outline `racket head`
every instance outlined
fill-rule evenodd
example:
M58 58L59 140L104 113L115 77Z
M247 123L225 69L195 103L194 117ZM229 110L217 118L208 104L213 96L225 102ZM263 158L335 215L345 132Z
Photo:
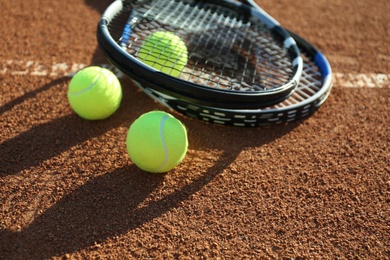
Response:
M99 44L109 61L123 72L143 85L162 93L191 103L222 108L255 108L264 107L281 102L291 95L297 87L302 72L303 64L296 42L278 22L261 10L233 1L164 0L122 1L117 0L108 7L98 25L97 36ZM178 78L159 71L141 61L138 56L138 52L145 38L155 32L160 30L173 32L182 38L188 47L189 57L187 65ZM139 21L128 32L124 29L133 16Z
M192 103L166 95L153 89L147 87L137 82L135 82L147 95L167 107L187 116L209 122L219 124L246 127L263 126L291 122L308 116L315 112L326 100L331 92L332 84L332 72L330 64L323 54L305 39L294 33L290 32L296 41L300 50L303 60L303 73L299 85L293 94L287 99L277 104L265 108L253 109L227 109L201 105Z

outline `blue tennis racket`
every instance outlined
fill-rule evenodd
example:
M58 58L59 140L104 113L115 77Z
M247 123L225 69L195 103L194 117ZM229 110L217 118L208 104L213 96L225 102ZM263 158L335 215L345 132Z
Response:
M254 109L263 108L280 103L292 95L297 88L302 74L303 62L296 41L279 23L265 12L252 1L239 2L227 0L117 0L108 7L99 22L97 34L99 45L111 63L146 88L189 104L225 109ZM188 62L178 76L160 71L145 63L139 56L142 45L147 37L158 31L169 31L180 37L186 44L188 51Z
M300 82L297 88L290 97L279 103L265 108L249 109L230 109L199 105L164 94L139 83L135 82L145 93L155 100L167 107L185 115L208 122L225 125L241 126L246 127L263 126L291 122L308 116L315 112L326 100L331 92L332 84L332 72L330 64L324 55L310 43L295 33L290 32L298 44L303 60L303 71Z

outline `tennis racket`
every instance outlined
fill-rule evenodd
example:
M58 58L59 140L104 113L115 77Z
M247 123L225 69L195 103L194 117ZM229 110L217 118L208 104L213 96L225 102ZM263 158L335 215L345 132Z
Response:
M260 109L226 109L200 105L181 100L157 91L135 82L146 94L163 105L190 117L214 123L227 125L251 127L252 126L262 126L290 122L308 116L313 113L325 102L331 91L332 85L332 73L330 65L324 55L308 42L297 34L290 32L298 44L303 60L303 73L299 85L292 95L284 101L272 106Z
M149 89L187 103L226 109L258 109L279 103L287 98L296 90L302 73L303 63L298 46L293 38L279 23L251 1L244 3L228 0L117 0L106 9L98 25L97 36L99 44L109 61L127 75ZM188 62L178 77L160 71L144 63L139 57L139 52L145 39L156 31L169 31L180 37L186 44L188 51Z

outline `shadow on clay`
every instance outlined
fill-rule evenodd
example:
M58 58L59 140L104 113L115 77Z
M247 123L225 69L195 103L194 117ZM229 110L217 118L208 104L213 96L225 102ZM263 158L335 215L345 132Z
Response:
M260 147L281 137L296 128L300 123L292 123L288 125L249 129L233 127L227 127L220 131L218 126L187 118L183 118L183 122L189 130L189 139L198 141L189 147L194 150L221 149L222 154L217 162L194 181L158 200L151 199L152 194L163 188L164 175L142 173L133 165L128 165L95 178L62 198L50 208L37 217L30 225L18 232L0 230L1 251L9 256L27 255L32 258L47 258L77 251L92 246L109 238L125 234L129 231L140 227L174 208L180 207L180 203L188 199L193 194L199 191L208 184L228 166L234 162L242 150L252 147ZM70 115L49 123L35 127L10 141L0 144L0 150L3 154L12 153L11 146L23 147L26 141L32 138L41 138L43 142L41 148L56 143L60 144L43 153L34 153L38 147L31 147L24 150L20 148L21 158L34 152L32 163L5 168L4 174L14 174L24 169L31 167L68 149L72 146L85 140L103 133L126 120L132 121L123 113L111 123L102 123L92 131L87 131L93 123L82 120L77 120L77 115ZM86 0L87 4L102 12L112 1L98 1ZM69 131L76 136L72 142L65 145L61 141L62 136L69 135ZM102 58L101 51L97 49L93 60L98 61ZM228 150L224 150L227 142L232 143ZM42 87L43 91L55 84ZM58 125L64 125L59 129L54 126ZM150 102L151 107L156 104Z
M136 112L129 112L131 105L138 105L144 109L148 109L155 104L146 97L139 98L132 93L132 89L123 88L123 97L121 106L115 114L105 120L93 121L84 120L74 113L54 119L48 122L33 126L26 131L1 143L0 144L0 153L1 157L0 164L0 176L14 175L22 171L38 165L42 162L58 155L76 145L92 138L103 134L111 129L125 124L127 128L132 120L139 116ZM70 79L65 77L53 81L32 92L29 92L19 98L14 100L0 108L0 112L11 109L40 93L55 87L57 87Z
M109 238L119 236L140 227L174 208L180 207L181 203L207 185L227 167L235 161L240 152L249 147L260 147L281 137L294 129L299 123L267 128L248 129L229 127L221 131L230 136L231 140L225 140L226 136L214 134L219 129L212 124L205 124L199 121L184 119L185 124L190 128L189 139L198 138L197 134L215 136L214 140L195 145L192 149L204 150L211 149L221 149L224 141L240 140L236 144L224 151L219 160L199 177L190 183L160 199L153 200L152 193L156 193L160 189L164 189L163 182L166 174L151 174L141 171L131 164L114 170L101 176L95 178L64 197L41 215L34 219L32 223L20 232L7 232L7 240L5 244L12 254L23 255L39 258L48 258L78 251L102 242ZM208 127L214 129L214 133L206 131Z
M122 113L120 120L118 120L118 115L125 105L122 105L114 116L101 122L89 122L81 119L75 114L56 119L50 122L33 127L27 131L15 137L0 143L0 154L2 157L0 161L0 176L12 175L29 168L36 166L41 162L51 158L79 143L104 133L112 128L121 124L126 119L131 117L130 113ZM60 86L69 81L70 77L64 76L48 83L33 91L28 92L20 97L0 106L0 116L6 112L41 93ZM106 8L113 1L109 0L96 1L90 0L85 0L86 4L102 14ZM98 46L91 60L91 64L107 64L107 61ZM127 86L123 88L124 94L122 103L127 104L135 103L131 98L131 94L126 96L126 91L133 91ZM71 135L75 136L72 140L65 142L64 137ZM129 81L124 80L124 85L129 85ZM96 129L92 132L88 129ZM40 140L32 142L29 140ZM58 125L63 126L58 129ZM98 21L95 22L97 27Z
M56 87L62 84L68 80L69 80L69 77L63 77L56 79L45 85L33 91L28 92L20 97L13 100L7 103L0 107L0 116L6 112L12 109L16 106L21 104L22 103L26 100L34 97L39 94L39 93L44 92L54 87Z

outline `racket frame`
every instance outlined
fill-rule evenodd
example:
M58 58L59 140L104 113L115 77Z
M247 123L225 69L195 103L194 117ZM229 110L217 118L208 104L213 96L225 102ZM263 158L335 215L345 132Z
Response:
M248 10L255 16L265 21L270 30L275 34L286 39L284 42L284 47L293 58L293 72L294 76L285 85L271 90L254 92L237 91L207 87L177 78L161 72L145 64L122 48L112 37L109 31L109 25L114 16L124 8L124 1L120 0L116 0L105 11L98 25L97 32L97 36L98 42L107 58L110 62L124 73L143 85L169 96L191 103L195 103L204 106L235 109L250 109L269 106L281 102L290 96L298 86L303 66L303 62L295 41L281 25L261 9L252 7L228 0L222 3L232 5Z
M218 124L246 127L264 126L291 122L308 116L315 112L326 100L330 94L332 87L332 69L327 59L320 51L307 41L294 32L288 31L296 41L298 45L311 59L317 67L321 76L321 86L316 93L303 101L292 105L279 108L251 109L228 109L204 106L177 99L149 88L135 81L133 82L150 97L164 106L190 117Z

